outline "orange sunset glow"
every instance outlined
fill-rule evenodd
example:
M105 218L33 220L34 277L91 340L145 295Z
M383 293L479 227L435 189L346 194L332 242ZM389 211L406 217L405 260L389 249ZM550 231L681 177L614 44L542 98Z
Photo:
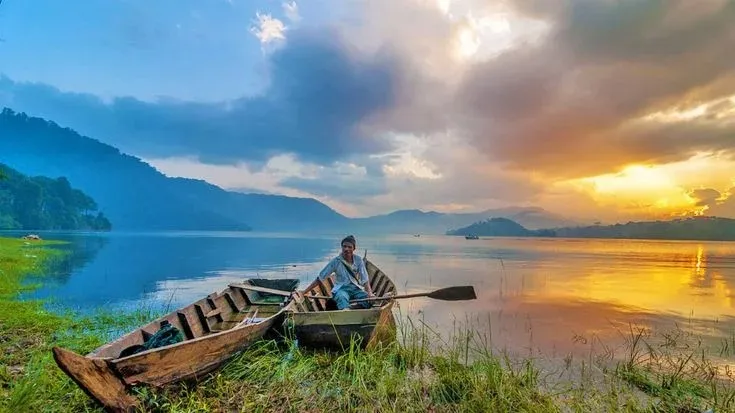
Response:
M652 412L735 413L735 0L0 0L0 361L0 410L69 412L192 409L200 411L265 411Z
M547 1L393 0L359 1L330 12L296 1L245 13L246 6L223 0L216 8L232 8L250 16L247 38L235 42L248 42L248 59L236 55L195 70L168 69L182 78L177 82L141 82L135 90L79 80L77 88L47 72L33 81L58 85L57 98L42 98L55 89L37 89L25 82L24 65L0 71L0 101L109 141L169 176L201 179L228 190L313 198L348 217L361 218L409 209L450 213L473 213L506 208L534 208L584 224L701 216L735 217L735 78L732 65L735 8L730 1ZM88 105L95 115L73 116L66 108ZM300 12L320 14L326 19L312 27ZM171 30L187 32L196 23L175 21ZM68 90L89 95L79 101ZM65 102L36 107L37 102ZM158 65L176 62L175 55Z

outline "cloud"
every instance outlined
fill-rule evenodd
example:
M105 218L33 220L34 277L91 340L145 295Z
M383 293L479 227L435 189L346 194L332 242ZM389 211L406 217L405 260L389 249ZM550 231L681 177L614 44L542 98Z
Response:
M572 0L568 1L512 0L507 2L460 0L440 7L430 1L372 1L363 3L358 24L343 29L348 37L360 50L375 50L387 43L403 57L405 72L399 72L395 86L396 105L372 119L373 130L421 134L440 134L448 131L465 137L490 160L521 171L533 170L560 179L594 175L619 169L630 163L663 163L686 159L698 152L735 151L735 117L724 99L735 94L735 61L728 56L735 44L735 2L713 1L699 8L686 1L637 0L628 2ZM678 121L645 119L648 115L662 111L684 111L706 102L722 102L710 108L720 115ZM492 36L481 36L481 26L514 29L513 36L496 29L502 47L498 49ZM460 15L460 3L472 12Z
M727 198L714 205L711 205L709 209L705 211L705 214L713 216L727 217L735 219L735 186L728 191Z
M735 2L713 1L700 8L687 1L660 1L594 2L578 0L562 2L518 0L513 2L518 12L551 21L551 32L538 45L510 50L494 59L479 63L470 68L458 90L453 126L467 134L477 146L490 157L521 169L534 169L562 177L598 173L632 162L659 162L686 158L698 150L735 150L733 123L701 122L691 125L645 124L634 121L650 113L684 104L698 103L735 94L735 61L729 57L735 34Z
M363 199L387 193L386 177L383 172L384 162L375 158L371 159L359 156L355 156L357 163L340 161L328 166L303 164L298 168L298 172L279 180L278 184L283 187L310 194L312 196L323 199L329 199L356 204L363 204Z
M360 166L350 163L338 162L331 166L322 166L315 164L301 162L290 155L278 155L268 160L257 170L243 163L226 165L206 164L193 157L147 158L143 160L168 176L201 179L231 191L250 193L278 194L299 197L312 197L324 202L348 215L359 215L373 211L365 208L364 200L375 195L384 194L387 189L387 182L377 164L368 162L368 167Z
M350 216L361 216L377 214L396 209L419 208L445 211L456 210L475 211L492 207L502 207L520 204L530 205L531 201L543 192L543 183L534 181L528 174L502 170L501 166L484 162L482 155L456 137L439 136L422 138L402 135L393 137L397 147L391 154L367 156L356 155L345 161L339 161L327 166L300 161L291 155L279 155L269 159L257 170L245 164L225 165L205 164L194 158L150 158L144 159L166 175L204 179L223 188L237 191L287 194L291 196L313 197Z
M388 191L383 180L359 179L330 176L326 176L322 178L313 178L291 177L279 182L282 186L299 190L308 193L313 196L337 199L344 201L352 201L353 203L362 204L364 198L384 194Z
M297 4L294 0L289 2L284 2L282 5L283 11L286 16L289 20L293 22L297 22L301 20L301 17L299 13L299 9Z
M706 206L704 213L705 215L735 218L735 186L725 193L721 193L720 191L710 188L693 190L690 195L697 200L697 206Z
M273 42L286 40L285 34L286 28L283 22L276 18L274 18L269 14L262 14L258 12L256 15L256 24L250 28L251 33L259 40L262 45L266 45Z
M721 198L722 194L718 191L714 189L709 188L705 189L697 189L690 192L690 194L696 201L696 206L707 206L713 204L715 204L717 200Z
M393 90L401 62L391 54L357 55L339 33L299 30L288 42L269 57L269 85L262 95L217 104L184 102L163 99L157 102L144 102L131 98L116 98L107 104L95 96L62 92L50 86L26 83L16 83L7 78L0 78L0 104L50 119L142 157L198 156L206 163L262 162L279 154L290 153L306 161L328 164L357 153L366 155L391 151L392 145L382 134L368 133L359 127L364 120L393 106Z
M358 19L340 29L359 53L373 53L387 46L401 57L402 66L394 73L393 106L373 114L361 127L372 134L391 132L425 135L449 133L465 137L491 161L522 171L535 171L560 180L606 173L632 163L664 163L687 159L698 152L735 152L735 116L729 96L735 96L735 60L728 58L735 37L735 2L713 1L702 7L692 7L690 2L647 0L619 2L516 0L505 2L458 0L443 8L430 1L361 1ZM663 111L681 112L712 101L702 117L686 119L652 119L647 116ZM481 36L481 27L505 27L516 32L511 36L495 29L504 45L499 49L493 47L493 37ZM461 58L463 35L479 58ZM463 5L472 12L460 14Z
M447 134L429 136L417 136L403 135L397 138L398 148L388 157L382 157L386 192L363 200L362 210L371 213L380 213L391 210L417 208L444 211L459 211L473 212L495 207L505 207L513 205L531 205L544 190L545 182L535 180L531 174L517 171L504 170L500 164L488 162L485 157L461 138Z

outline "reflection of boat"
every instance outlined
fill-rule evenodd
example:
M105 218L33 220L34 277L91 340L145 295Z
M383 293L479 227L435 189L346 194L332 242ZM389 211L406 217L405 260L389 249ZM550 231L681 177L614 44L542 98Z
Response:
M285 314L284 297L267 293L268 288L289 291L295 291L299 281L295 279L270 280L262 279L250 279L238 284L232 284L220 293L213 293L187 306L172 312L82 356L66 349L54 347L53 354L58 366L78 384L88 394L110 411L131 411L138 405L138 400L127 392L130 387L139 384L159 386L181 380L200 376L215 369L228 359L264 336L272 326L280 324ZM247 287L261 290L255 292Z
M287 329L292 331L299 344L307 347L341 349L349 348L351 340L356 338L359 345L364 348L383 342L393 341L396 323L392 312L393 300L378 301L369 309L355 308L337 311L333 300L326 298L331 297L334 273L323 281L316 280L303 290L295 294L287 318ZM366 267L374 295L380 297L394 294L396 289L393 281L371 262L365 259Z
M422 235L418 234L414 234L414 237L419 237Z
M466 234L465 239L470 240L476 240L480 238L476 235L467 235Z

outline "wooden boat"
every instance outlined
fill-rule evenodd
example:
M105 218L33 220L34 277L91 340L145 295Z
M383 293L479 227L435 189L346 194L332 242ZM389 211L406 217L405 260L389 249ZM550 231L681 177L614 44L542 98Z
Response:
M332 297L331 290L334 285L334 273L324 280L316 280L304 289L294 294L286 316L286 331L296 337L300 346L341 350L348 349L352 342L362 348L371 348L380 343L386 343L395 339L396 322L392 312L394 300L383 300L374 302L373 307L368 309L356 308L337 310L333 300L314 297ZM374 264L368 260L365 261L371 287L375 295L379 297L395 294L396 289L393 281Z
M285 297L267 293L269 289L295 291L300 280L294 279L269 280L263 279L250 279L236 284L231 284L221 292L211 294L189 305L161 317L102 346L83 356L63 348L54 347L52 351L56 364L90 396L110 412L129 412L139 406L139 401L128 393L129 387L141 384L159 386L185 379L196 378L210 372L239 352L266 335L273 326L282 324L288 304ZM172 326L183 333L183 341L157 348L145 349L145 345L163 326Z

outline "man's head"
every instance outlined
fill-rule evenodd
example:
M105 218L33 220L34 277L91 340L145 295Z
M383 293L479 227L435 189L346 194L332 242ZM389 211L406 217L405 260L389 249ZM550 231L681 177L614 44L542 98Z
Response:
M351 257L356 247L356 238L352 235L348 235L350 236L345 237L341 242L342 255L346 258Z

